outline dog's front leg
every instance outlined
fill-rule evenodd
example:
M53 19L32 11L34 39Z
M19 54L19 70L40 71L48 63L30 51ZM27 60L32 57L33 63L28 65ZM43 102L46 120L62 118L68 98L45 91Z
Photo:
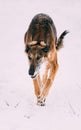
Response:
M43 80L42 78L43 87L46 82L48 77L48 74L50 69L50 65L48 63L46 66L45 74L43 76Z
M38 103L39 97L41 93L41 81L39 73L38 75L34 80L33 78L34 88L35 94L37 98L37 105Z
M43 91L42 91L40 99L40 105L43 106L45 105L45 100L47 95L48 95L50 88L52 84L57 71L58 67L57 60L54 64L54 60L53 62L51 62L50 74L46 81L46 83L44 85Z

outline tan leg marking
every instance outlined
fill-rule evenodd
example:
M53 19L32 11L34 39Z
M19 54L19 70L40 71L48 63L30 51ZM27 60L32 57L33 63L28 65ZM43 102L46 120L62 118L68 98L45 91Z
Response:
M45 74L43 76L42 82L44 86L45 82L46 83L48 76L48 74L50 67L48 63L46 67Z
M40 94L40 87L38 82L38 78L37 76L34 80L33 78L34 88L34 89L36 97L38 97Z

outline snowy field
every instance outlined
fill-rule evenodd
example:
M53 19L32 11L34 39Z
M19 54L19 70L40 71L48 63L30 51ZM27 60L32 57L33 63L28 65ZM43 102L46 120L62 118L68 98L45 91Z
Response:
M43 0L0 0L0 130L81 130L81 57L81 4L81 0ZM40 12L44 13L49 14L53 19L57 29L58 37L66 28L70 33L65 37L64 44L64 48L58 52L59 70L56 76L55 81L53 85L47 98L46 107L41 107L36 105L36 100L33 87L32 81L28 74L28 67L27 58L24 52L24 42L23 37L33 16Z

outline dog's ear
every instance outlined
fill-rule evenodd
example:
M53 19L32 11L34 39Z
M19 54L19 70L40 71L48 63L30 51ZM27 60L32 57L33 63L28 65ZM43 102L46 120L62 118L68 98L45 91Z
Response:
M27 42L27 37L28 39L27 33L27 31L24 36L24 41L25 45Z
M24 42L26 46L30 41L32 41L32 38L31 33L30 35L27 31L24 36ZM33 42L34 45L35 42L37 41Z
M42 47L42 51L44 52L48 52L50 50L50 46L46 45L43 49Z
M30 51L30 47L31 46L27 45L26 46L25 52L28 53Z

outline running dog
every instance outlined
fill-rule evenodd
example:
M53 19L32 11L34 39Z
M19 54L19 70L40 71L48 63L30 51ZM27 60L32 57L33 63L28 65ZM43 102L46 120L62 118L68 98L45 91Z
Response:
M36 98L37 96L37 105L43 106L45 105L45 101L51 87L57 71L58 69L57 51L62 47L63 47L63 40L64 36L69 32L66 30L62 33L58 39L57 38L57 33L56 28L53 22L53 21L48 15L44 14L37 14L32 20L26 33L25 34L24 39L25 47L25 51L27 54L29 62L29 74L33 80L34 87ZM41 80L40 76L40 72L39 71L41 66L43 62L44 62L47 61L45 73L42 78Z

